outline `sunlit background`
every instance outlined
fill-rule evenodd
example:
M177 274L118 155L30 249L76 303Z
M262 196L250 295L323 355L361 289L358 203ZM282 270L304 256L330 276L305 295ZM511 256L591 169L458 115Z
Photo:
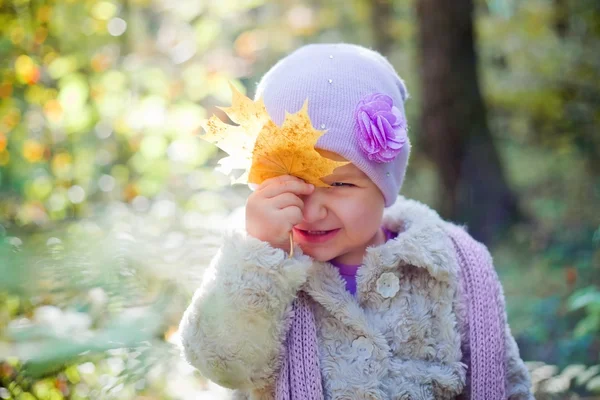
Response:
M426 127L431 120L424 73L432 61L426 54L423 30L441 27L440 44L445 27L431 10L435 0L264 1L260 0L139 0L117 1L77 0L0 0L0 399L218 399L224 394L182 361L177 350L177 325L206 265L218 247L221 232L240 219L230 213L243 205L248 188L229 185L229 178L212 170L223 153L199 139L200 121L231 101L229 81L252 97L259 77L277 60L302 44L313 42L351 42L378 49L392 62L412 93L407 108L414 148L403 194L429 204L450 219L470 225L490 247L506 293L510 325L531 370L537 399L585 399L600 397L600 4L595 0L475 0L473 17L468 14L469 0L454 0L465 7L463 18L475 24L478 76L465 76L459 65L449 75L478 83L486 107L483 117L501 178L484 173L477 181L491 194L502 182L518 210L499 227L477 214L489 214L491 202L472 200L449 204L443 165L430 150ZM487 162L470 169L486 171Z

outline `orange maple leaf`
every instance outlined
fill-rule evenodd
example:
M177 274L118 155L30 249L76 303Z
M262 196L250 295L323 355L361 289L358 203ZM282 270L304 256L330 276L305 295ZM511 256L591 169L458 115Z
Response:
M286 174L295 176L318 187L329 187L320 179L326 176L331 175L335 169L349 163L345 162L334 161L321 155L315 148L317 141L325 132L314 129L308 114L308 104L306 101L301 110L294 114L287 113L281 128L269 120L260 132L254 147L252 163L249 175L249 182L260 184L267 179Z
M229 175L234 170L244 169L244 174L239 179L234 179L233 183L252 183L259 184L267 179L286 174L298 177L318 187L328 187L320 178L333 174L334 169L347 164L347 162L334 161L321 155L315 148L316 142L325 132L317 130L313 127L308 114L308 105L306 101L301 110L294 114L287 113L281 128L270 119L262 100L253 101L242 94L231 84L233 106L222 109L237 126L227 124L214 116L201 124L206 132L201 138L216 145L229 155L219 161L221 171Z
M226 113L231 120L239 125L230 125L223 122L215 115L200 123L205 132L201 138L215 145L229 155L219 160L220 170L227 175L231 175L233 170L242 170L246 171L240 178L234 179L233 183L247 183L248 173L252 164L252 151L258 135L265 124L269 119L269 115L262 100L253 101L242 94L230 83L232 96L231 107L217 107Z

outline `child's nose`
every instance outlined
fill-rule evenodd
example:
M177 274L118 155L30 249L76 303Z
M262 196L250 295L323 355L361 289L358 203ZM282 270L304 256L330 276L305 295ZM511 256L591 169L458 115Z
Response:
M324 201L323 195L319 189L315 187L315 190L309 195L301 197L304 202L303 215L304 222L309 223L313 223L319 221L323 219L327 216L327 210L326 205Z

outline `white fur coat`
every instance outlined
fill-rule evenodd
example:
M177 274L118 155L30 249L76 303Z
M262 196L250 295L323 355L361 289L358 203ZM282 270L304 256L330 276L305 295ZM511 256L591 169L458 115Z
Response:
M363 265L358 271L356 297L349 293L337 269L328 263L316 262L296 249L292 260L281 250L240 232L230 234L214 259L181 322L180 331L185 358L207 378L225 387L236 389L236 398L272 399L293 300L298 290L304 290L314 301L325 399L454 399L462 393L466 384L466 366L463 362L463 350L468 347L468 326L466 305L461 296L458 265L452 242L444 230L445 222L427 206L400 196L397 203L385 211L384 226L400 235L382 245L368 249ZM529 389L529 378L507 325L507 393L510 399L532 399Z

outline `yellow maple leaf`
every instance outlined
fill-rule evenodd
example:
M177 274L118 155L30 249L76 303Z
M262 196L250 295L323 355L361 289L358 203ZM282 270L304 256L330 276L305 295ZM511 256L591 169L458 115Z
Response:
M223 122L215 115L200 123L206 133L201 138L215 145L228 154L228 156L218 161L224 174L231 174L232 170L245 170L244 174L233 183L246 183L252 160L252 152L259 133L270 118L262 100L253 101L239 92L231 83L230 86L232 93L232 107L217 107L226 113L233 122L239 124L238 126L230 125Z
M296 176L318 187L328 187L321 179L331 174L335 168L348 164L347 162L334 161L319 154L315 148L316 142L325 132L314 129L308 114L308 103L306 102L300 111L294 114L287 113L281 128L270 119L262 100L253 101L242 94L231 84L233 106L221 108L237 126L226 124L215 115L201 124L206 133L201 138L216 145L229 155L220 161L222 173L231 174L232 170L240 169L246 172L233 183L252 183L259 184L267 179L286 174Z
M308 104L306 101L301 110L294 114L287 113L281 128L269 120L259 134L254 148L251 168L248 181L259 184L267 179L286 174L295 176L318 187L329 187L320 179L333 173L334 169L347 164L348 162L334 161L321 155L315 148L317 141L326 132L317 130L313 127L308 114Z

